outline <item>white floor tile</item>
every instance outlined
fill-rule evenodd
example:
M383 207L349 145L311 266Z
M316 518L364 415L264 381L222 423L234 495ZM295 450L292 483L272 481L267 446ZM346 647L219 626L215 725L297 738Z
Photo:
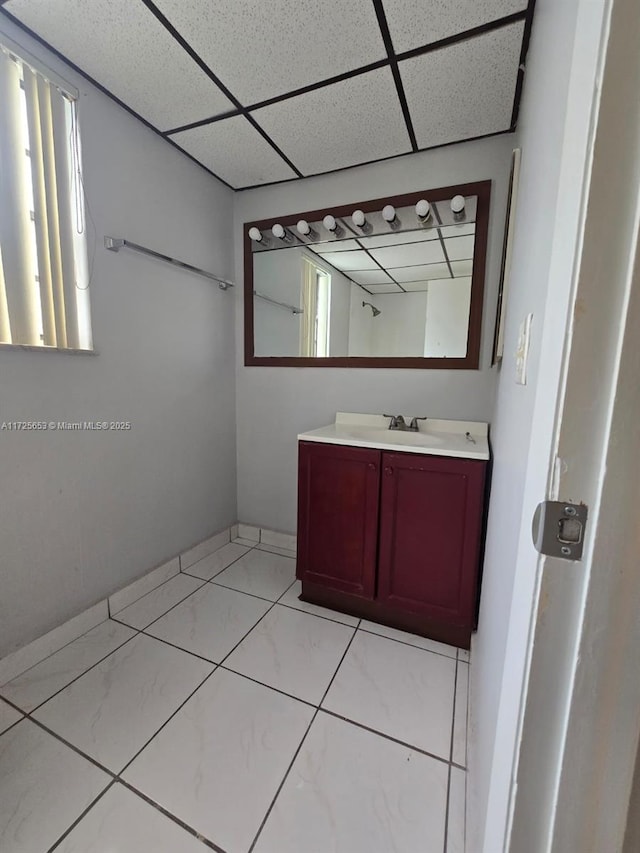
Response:
M22 718L22 714L0 699L0 734L6 730L16 722Z
M278 546L273 546L265 543L261 543L255 547L263 551L276 554L294 559L296 559L296 551L292 549L285 548Z
M182 573L177 575L121 611L116 615L116 619L140 630L145 628L175 605L187 597L202 585L203 581Z
M278 603L308 613L337 621L354 627L358 625L359 618L300 600L299 596L301 592L301 581L296 581L278 601Z
M0 688L0 693L27 712L31 711L55 694L92 666L115 650L136 634L134 630L111 620L107 620Z
M312 717L313 710L305 705L224 670L217 670L123 774L127 781L213 842L231 853L246 853Z
M289 608L276 605L243 641L225 662L225 666L313 704L319 703L330 682L354 632L353 628Z
M192 835L121 784L116 784L107 791L56 849L56 853L205 853L209 849Z
M393 639L427 650L456 659L457 648L452 646L407 632L403 631L365 620L363 620L360 626L361 630L365 630L378 635Z
M467 719L469 676L469 665L459 660L458 664L454 718L453 738L452 761L464 767L467 767Z
M134 755L213 669L212 665L144 635L138 635L36 711L34 716L57 733L114 772L119 772Z
M466 790L466 772L456 767L451 767L447 836L447 853L465 853L465 812Z
M68 827L110 782L110 777L101 770L26 718L0 737L0 849L9 853L37 853L48 850Z
M261 618L270 607L270 603L215 584L207 584L147 629L150 634L215 662L219 663Z
M214 579L215 583L273 601L277 600L287 589L295 579L295 560L255 549L250 551Z
M447 765L321 712L315 720L255 847L255 853L395 853L440 853L444 847Z
M194 564L185 569L188 574L193 575L204 580L210 580L242 556L248 552L249 548L236 542L231 542Z
M369 633L358 631L323 703L323 707L378 731L448 760L450 755L456 663L453 659L392 641Z

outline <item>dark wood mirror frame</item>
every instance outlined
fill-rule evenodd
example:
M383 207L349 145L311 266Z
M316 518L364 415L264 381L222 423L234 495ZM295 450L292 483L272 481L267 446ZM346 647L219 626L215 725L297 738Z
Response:
M245 366L384 368L451 369L479 369L481 338L491 181L483 181L433 189L395 196L368 200L319 210L314 210L244 223L244 302ZM469 321L466 356L455 358L397 357L366 357L350 356L328 357L271 357L254 355L253 266L253 253L248 229L255 227L261 230L269 230L275 221L285 226L295 226L298 220L319 221L328 213L338 218L347 218L357 207L365 213L381 210L388 203L400 208L415 204L422 198L435 202L447 200L458 194L465 196L477 196L477 207Z

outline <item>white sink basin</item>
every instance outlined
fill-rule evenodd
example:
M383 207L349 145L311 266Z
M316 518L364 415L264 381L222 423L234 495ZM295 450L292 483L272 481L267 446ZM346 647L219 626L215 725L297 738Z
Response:
M383 429L373 429L363 428L358 430L354 429L350 429L344 432L345 436L349 436L356 440L374 442L384 444L390 444L417 447L428 447L442 445L444 439L428 432L418 432Z

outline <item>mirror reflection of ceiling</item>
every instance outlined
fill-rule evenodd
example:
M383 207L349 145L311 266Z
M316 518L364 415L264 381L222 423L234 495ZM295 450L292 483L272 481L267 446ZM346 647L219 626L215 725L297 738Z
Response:
M419 223L413 206L397 209L393 230L379 212L368 213L366 233L359 233L346 217L337 219L338 236L334 236L328 232L322 221L308 223L311 236L303 237L293 226L286 229L287 240L283 241L265 233L262 243L252 241L252 252L257 253L289 250L302 246L314 253L325 266L338 272L370 294L389 294L427 291L429 282L471 277L473 269L477 197L473 196L465 198L464 217L461 221L455 221L449 200L432 203L428 223Z
M250 0L6 0L0 11L44 41L149 125L234 189L295 179L513 129L517 118L526 48L533 15L533 0L296 0L257 2Z

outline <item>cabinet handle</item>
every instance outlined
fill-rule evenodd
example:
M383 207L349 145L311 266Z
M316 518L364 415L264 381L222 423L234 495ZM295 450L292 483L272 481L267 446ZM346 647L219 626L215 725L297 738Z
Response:
M390 476L393 475L393 468L389 466L384 469L386 475Z
M368 463L368 468L373 471L376 471L376 465L373 463Z

